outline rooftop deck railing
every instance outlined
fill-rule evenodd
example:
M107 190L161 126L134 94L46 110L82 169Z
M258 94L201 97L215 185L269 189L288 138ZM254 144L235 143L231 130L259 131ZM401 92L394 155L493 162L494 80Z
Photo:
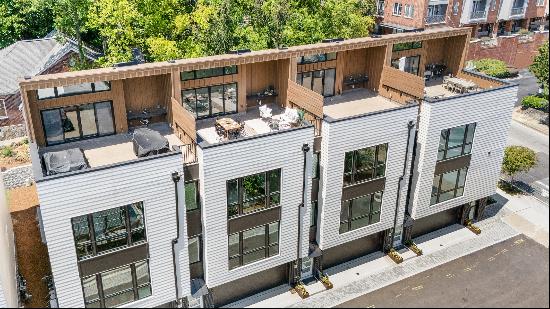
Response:
M479 19L486 18L487 16L487 11L483 10L485 11L472 11L471 15L470 16L471 19Z
M519 15L523 15L525 11L525 8L523 7L513 7L511 10L511 16Z
M434 15L430 16L427 16L425 20L426 24L430 24L441 23L445 21L445 15Z

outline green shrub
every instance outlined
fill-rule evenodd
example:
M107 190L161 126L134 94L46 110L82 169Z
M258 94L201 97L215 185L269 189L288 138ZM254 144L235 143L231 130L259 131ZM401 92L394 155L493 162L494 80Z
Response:
M26 137L22 140L23 144L29 144L29 139Z
M527 108L532 108L542 110L547 110L548 108L548 101L544 98L536 96L527 96L522 99L522 106L526 107Z
M483 59L473 62L477 70L495 78L508 78L512 76L508 69L506 63L500 60L487 58L488 59Z
M0 155L3 157L11 157L15 154L12 148L13 147L7 146L0 148Z

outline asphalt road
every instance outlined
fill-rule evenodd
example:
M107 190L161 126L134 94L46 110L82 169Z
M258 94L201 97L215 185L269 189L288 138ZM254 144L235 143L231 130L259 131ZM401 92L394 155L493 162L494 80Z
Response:
M338 307L368 308L385 307L488 307L549 307L549 253L548 249L523 235L513 238L424 272L414 276L339 305Z
M518 84L518 100L515 105L518 106L521 104L521 99L525 96L538 93L539 86L537 80L531 72L527 69L521 69L518 77L510 80Z

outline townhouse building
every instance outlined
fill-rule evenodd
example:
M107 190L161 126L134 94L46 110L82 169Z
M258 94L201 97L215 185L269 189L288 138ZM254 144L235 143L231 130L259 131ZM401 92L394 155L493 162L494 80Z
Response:
M463 70L472 29L440 27L414 33L401 33L252 52L244 50L221 55L39 76L19 81L25 107L34 173L40 201L41 226L47 243L58 302L61 307L219 307L278 285L301 286L302 281L326 279L325 269L373 252L389 251L418 236L452 224L464 224L482 218L487 197L495 192L518 86ZM425 70L434 71L433 78L424 80Z

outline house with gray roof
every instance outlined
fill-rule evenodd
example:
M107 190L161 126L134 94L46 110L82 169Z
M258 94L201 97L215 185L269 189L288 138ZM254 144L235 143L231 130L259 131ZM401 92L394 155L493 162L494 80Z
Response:
M75 40L64 38L61 41L55 31L44 38L40 39L18 41L0 50L0 127L11 125L18 125L24 123L22 108L22 102L19 90L18 80L24 78L44 74L56 73L68 71L69 63L72 56L78 55L78 46ZM88 47L84 47L84 53L85 57L90 60L94 60L101 56L99 52L95 51Z

